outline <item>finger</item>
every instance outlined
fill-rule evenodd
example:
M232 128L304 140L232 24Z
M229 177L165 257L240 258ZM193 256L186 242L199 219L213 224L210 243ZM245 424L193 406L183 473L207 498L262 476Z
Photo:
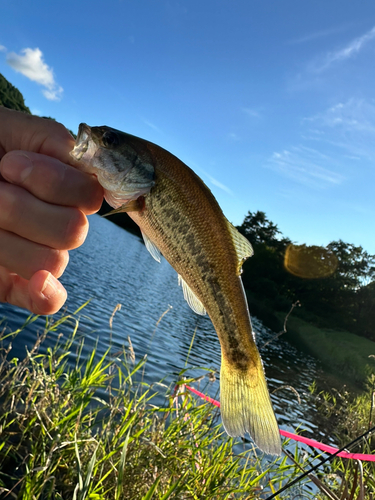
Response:
M22 188L4 182L0 182L0 228L7 230L31 241L57 249L64 250L76 248L82 244L87 236L88 228L88 222L86 216L79 210L75 208L48 204L36 198Z
M64 163L73 164L72 159L69 154L74 146L74 139L66 128L61 124L53 120L38 117L0 107L0 157L7 152L14 150L26 150L44 154L58 159Z
M52 275L46 271L42 270L34 274L30 280L28 286L29 295L33 312L36 314L40 314L44 315L56 313L63 305L67 298L67 292L61 283Z
M47 315L56 313L62 307L66 300L67 296L67 292L58 280L45 270L36 272L29 281L13 273L9 273L6 269L0 267L0 301L9 303L13 305L27 309L34 314Z
M21 186L41 200L58 205L76 207L88 214L94 213L100 208L103 198L103 190L95 177L84 173L54 158L31 152L13 151L3 156L0 162L0 175L9 182Z
M13 233L0 229L0 265L28 280L39 270L47 270L57 278L62 275L69 261L69 253L65 250L58 250L26 240Z

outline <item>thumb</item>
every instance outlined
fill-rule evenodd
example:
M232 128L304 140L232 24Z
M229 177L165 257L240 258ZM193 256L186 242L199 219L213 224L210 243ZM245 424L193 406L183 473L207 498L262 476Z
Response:
M28 289L30 300L30 311L36 314L47 315L56 313L64 304L67 298L67 292L63 286L50 272L43 270L36 272L31 278L28 284Z
M6 302L13 305L26 309L35 314L42 315L54 314L62 307L66 300L67 296L67 292L58 280L52 274L45 270L37 271L29 281L16 274L10 272L5 268L0 266L0 301Z

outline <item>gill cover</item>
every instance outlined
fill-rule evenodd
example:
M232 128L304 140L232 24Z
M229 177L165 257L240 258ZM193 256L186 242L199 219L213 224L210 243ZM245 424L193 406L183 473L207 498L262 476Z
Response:
M86 124L80 123L76 144L70 155L81 164L81 169L97 176L99 183L103 186L107 202L116 209L141 196L147 195L155 183L155 172L151 156L144 142L133 136L107 126L91 127Z

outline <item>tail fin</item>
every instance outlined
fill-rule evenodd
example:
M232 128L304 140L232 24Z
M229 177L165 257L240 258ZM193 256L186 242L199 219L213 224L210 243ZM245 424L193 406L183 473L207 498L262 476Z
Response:
M220 401L222 421L226 432L231 436L243 436L247 431L258 447L265 452L276 455L281 455L281 444L279 431L268 390L261 361L247 370L240 369L222 357L220 381Z

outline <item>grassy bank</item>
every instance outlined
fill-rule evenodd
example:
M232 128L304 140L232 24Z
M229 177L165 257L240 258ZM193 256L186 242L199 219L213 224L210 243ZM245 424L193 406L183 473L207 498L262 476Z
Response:
M342 380L341 382L363 390L369 376L375 372L375 358L369 357L375 354L375 342L368 339L343 330L336 330L315 325L319 318L313 317L310 322L300 317L301 313L297 307L288 318L285 336L289 341L321 362L327 373L333 375ZM273 301L260 300L254 295L247 292L248 301L251 314L259 318L265 325L276 333L283 330L285 319L291 307L291 303L280 301L278 310ZM285 312L276 312L281 310Z
M35 345L23 360L12 358L11 342L17 342L17 333L3 333L1 344L0 369L0 498L72 500L99 499L149 500L153 499L208 500L267 498L288 480L299 475L314 457L296 450L293 461L286 456L266 461L251 448L240 452L218 423L216 408L195 399L185 389L186 380L181 376L171 391L157 383L154 387L142 383L142 371L148 367L144 359L135 364L131 348L112 355L109 351L100 357L93 351L88 360L81 357L84 339L79 337L79 323L76 315L68 315L56 320L47 318L44 329ZM333 466L321 470L319 474L328 481L332 491L337 491L345 480L357 491L367 482L368 491L375 493L375 485L370 478L374 471L365 464L363 476L354 475L352 467L337 458ZM302 493L304 498L326 498L319 491L319 479L311 475L277 499L294 498ZM44 355L38 351L49 332L58 333L63 323L71 324L71 333L67 339L61 333L54 348L49 348ZM162 391L166 402L162 406L153 404L156 387ZM312 480L318 485L313 492L308 485ZM74 364L68 362L69 353L73 353ZM332 470L338 473L332 480Z
M299 345L321 361L324 367L331 372L343 376L343 381L349 379L356 384L363 387L366 381L371 374L375 373L375 343L363 337L344 331L320 328L316 327L297 317L291 315L288 320L286 337L294 343ZM275 313L281 324L284 320L285 314L279 313Z

